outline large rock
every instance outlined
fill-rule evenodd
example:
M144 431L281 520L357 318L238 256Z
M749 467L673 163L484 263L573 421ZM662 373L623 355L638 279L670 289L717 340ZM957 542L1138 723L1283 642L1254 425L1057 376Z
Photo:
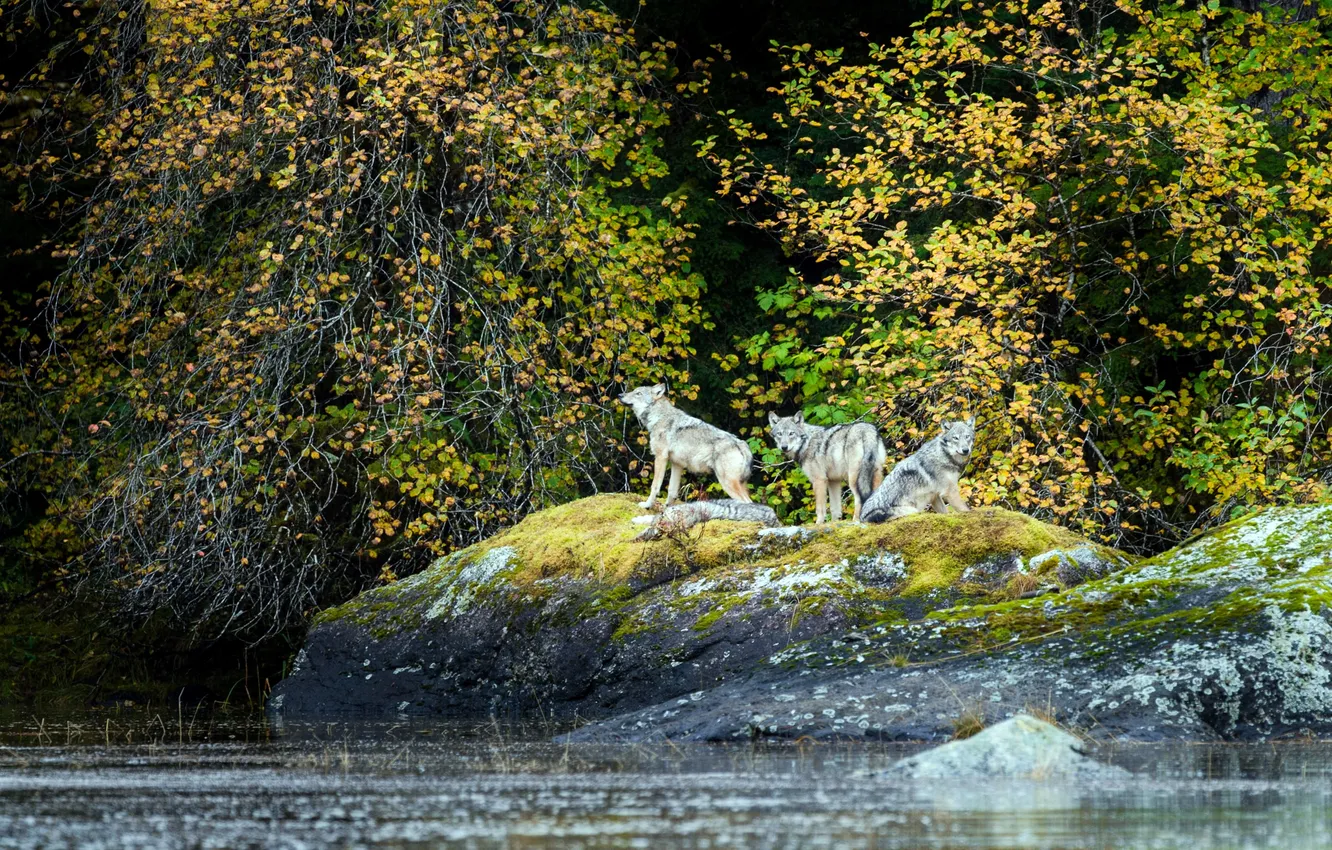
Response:
M1120 778L1130 776L1129 772L1119 767L1100 763L1089 757L1081 739L1045 721L1023 712L964 740L950 742L897 762L884 773L889 777L925 779L984 778Z
M876 643L888 630L958 605L1001 602L1047 587L1058 588L1124 566L1128 560L1066 531L1015 513L998 510L914 516L882 525L838 524L825 529L763 529L755 524L715 522L657 542L635 543L635 497L615 494L585 499L535 514L494 538L446 558L420 574L366 594L318 616L291 675L277 687L270 708L288 717L350 712L368 714L423 713L468 717L536 711L547 717L596 719L668 701L655 718L695 716L677 705L696 707L715 689L764 670L800 678L825 662L810 642L822 639L841 662L870 667L891 659ZM749 724L747 713L737 726L725 720L707 735L724 737ZM864 649L842 658L851 641Z
M633 543L635 506L630 496L601 496L542 512L494 538L440 561L423 574L364 595L317 618L296 670L275 692L274 710L304 716L340 711L478 716L526 712L596 721L569 734L570 740L729 740L752 737L947 740L966 715L993 724L1030 708L1101 738L1225 740L1332 732L1332 506L1272 509L1244 518L1168 553L1136 564L1053 526L1001 510L919 515L873 526L844 523L822 530L717 523L651 544Z
M711 740L753 736L945 739L963 715L978 714L991 723L1033 706L1100 739L1248 740L1332 732L1332 505L1268 510L1233 523L1184 546L1110 576L1040 598L935 610L916 622L876 627L865 642L823 638L778 654L764 667L690 699L679 699L577 730L574 740Z

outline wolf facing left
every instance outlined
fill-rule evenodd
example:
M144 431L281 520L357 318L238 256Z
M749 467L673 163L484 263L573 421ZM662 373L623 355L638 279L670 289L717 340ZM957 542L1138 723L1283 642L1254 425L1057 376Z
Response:
M894 518L927 511L932 507L942 514L949 507L957 511L969 510L958 489L958 482L971 457L975 432L975 416L966 421L948 423L939 435L928 442L915 453L893 468L862 507L862 520L869 523L878 523Z
M666 388L662 383L652 386L641 386L619 396L620 402L631 407L642 426L649 432L650 448L655 460L654 480L647 500L639 504L644 508L653 508L669 467L671 478L665 504L670 505L677 499L682 471L698 474L714 474L722 488L735 501L747 503L752 501L746 485L752 471L752 454L747 443L735 436L700 420L675 407L665 396Z

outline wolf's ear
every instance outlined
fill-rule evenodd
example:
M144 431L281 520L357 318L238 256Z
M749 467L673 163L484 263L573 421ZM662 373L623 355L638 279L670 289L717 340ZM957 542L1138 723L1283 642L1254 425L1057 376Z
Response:
M660 398L664 396L666 392L666 386L660 383L655 385L651 389L651 393L653 397Z
M970 428L974 430L976 421L976 416L977 415L973 414L965 420L965 424Z
M770 424L775 424L780 418L774 411L770 411L768 415L768 420Z
M804 424L803 411L799 411L791 418L798 424Z

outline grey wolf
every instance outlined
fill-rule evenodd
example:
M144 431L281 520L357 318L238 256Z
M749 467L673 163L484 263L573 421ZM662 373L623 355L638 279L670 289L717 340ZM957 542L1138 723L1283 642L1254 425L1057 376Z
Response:
M767 526L774 527L780 524L775 512L771 507L743 501L725 500L688 502L667 507L661 514L637 517L632 520L636 523L650 523L649 527L633 539L641 541L653 540L667 533L684 530L699 524L714 520L721 520L762 523Z
M964 421L945 423L941 433L893 469L865 503L862 510L862 520L874 523L928 510L932 507L941 514L950 507L958 511L969 510L958 489L958 481L970 459L974 441L975 416Z
M802 412L785 418L769 413L769 427L777 446L785 456L798 462L814 488L816 524L824 524L825 506L829 509L833 520L840 520L842 511L842 486L850 483L854 504L852 519L861 520L863 503L882 482L886 450L873 425L865 422L825 427L805 423Z
M650 447L655 459L654 479L649 497L640 506L651 509L659 493L668 467L672 473L665 504L671 505L678 497L681 473L685 470L698 474L714 474L723 489L734 500L746 503L751 501L746 485L752 471L752 454L747 443L737 437L689 415L675 407L665 398L666 386L659 384L652 386L643 386L619 395L620 402L631 407L642 426L649 432Z

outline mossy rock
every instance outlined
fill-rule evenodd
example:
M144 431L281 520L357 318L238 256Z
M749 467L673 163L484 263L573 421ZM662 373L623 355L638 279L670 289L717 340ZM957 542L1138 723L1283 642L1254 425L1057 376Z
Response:
M713 740L752 736L947 739L963 721L991 723L1027 710L1053 717L1094 737L1135 740L1245 740L1332 735L1332 505L1272 508L1245 517L1178 548L1100 578L1034 598L970 602L930 611L915 621L878 624L857 637L823 636L779 652L773 670L722 684L663 718L661 705L582 729L574 736L582 740L631 739ZM1082 556L1065 547L1063 558L1070 564Z
M465 715L540 709L544 714L598 716L715 686L807 640L920 619L929 613L963 604L996 604L1042 588L1056 589L1127 566L1131 559L1049 524L1010 511L988 509L959 514L922 514L879 525L839 522L822 528L766 529L751 523L714 522L646 544L633 540L642 528L631 520L643 513L631 495L602 495L542 511L483 542L439 560L423 573L364 594L317 617L294 674L279 687L273 704L288 716L348 710L376 713L448 712Z
M956 628L954 634L998 629L1029 639L1049 631L1053 620L1061 630L1076 631L1090 639L1138 638L1148 631L1181 638L1219 633L1277 611L1285 615L1332 610L1332 505L1262 511L1112 576L1082 583L1075 591L1035 600L1010 601L937 612L933 617Z

